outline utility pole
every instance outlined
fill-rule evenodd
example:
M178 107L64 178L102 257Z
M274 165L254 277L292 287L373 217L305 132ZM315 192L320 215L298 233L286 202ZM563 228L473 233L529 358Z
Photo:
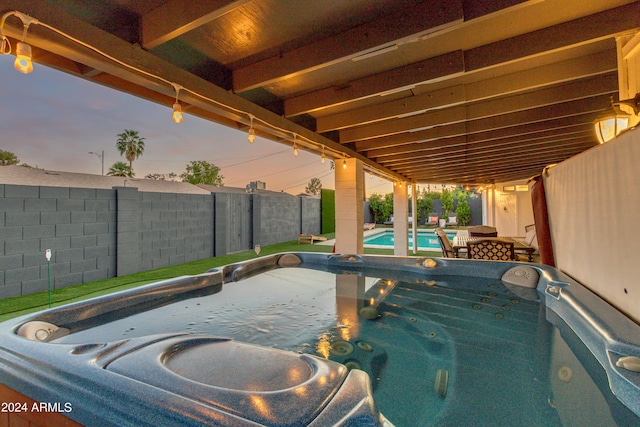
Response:
M97 156L101 160L101 164L102 168L101 170L103 177L104 175L104 150L102 150L100 154L96 152L89 152L89 154L93 154Z

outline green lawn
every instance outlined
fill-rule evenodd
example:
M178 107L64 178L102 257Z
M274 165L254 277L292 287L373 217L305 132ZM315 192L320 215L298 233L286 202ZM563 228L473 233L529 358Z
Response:
M57 306L132 288L149 283L179 276L200 274L212 268L255 258L256 254L253 249L224 256L215 257L183 264L119 277L52 290L51 295L52 306ZM48 308L48 291L0 300L0 321ZM333 246L298 244L296 240L267 246L261 248L260 256L268 255L283 252L319 252L330 253ZM393 255L393 249L366 249L364 254ZM437 257L442 255L439 252L420 251L417 255ZM333 239L335 234L324 234L329 239Z

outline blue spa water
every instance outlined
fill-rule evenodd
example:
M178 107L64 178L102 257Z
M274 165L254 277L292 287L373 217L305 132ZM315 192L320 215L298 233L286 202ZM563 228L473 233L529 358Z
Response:
M394 244L394 237L392 229L379 233L364 238L364 245L374 245L385 246L393 248ZM426 250L429 249L440 249L437 237L433 231L417 231L418 244L418 248ZM452 241L458 231L452 232L445 232L451 241ZM413 239L411 231L409 234L409 247L413 246Z
M301 268L283 268L267 271L240 281L225 284L219 293L178 302L73 333L55 342L85 343L113 341L165 332L192 332L233 338L241 341L324 357L367 372L370 376L376 404L381 411L396 427L437 426L564 426L553 402L575 399L582 405L583 393L559 395L557 389L550 391L554 375L549 373L549 350L554 328L546 320L540 303L519 299L498 280L455 276L409 282L382 277L366 277L353 274L337 274ZM589 425L613 425L608 411L603 411L602 419L590 417ZM373 307L378 310L379 318L368 320L361 315ZM441 381L437 391L435 382L448 373L448 381Z

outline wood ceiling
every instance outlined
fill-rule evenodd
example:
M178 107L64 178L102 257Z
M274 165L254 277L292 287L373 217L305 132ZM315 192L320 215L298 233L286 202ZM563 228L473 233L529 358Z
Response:
M40 0L0 0L0 13L17 10L41 21L30 26L27 39L34 49L34 61L171 107L175 99L174 83L184 88L179 97L185 112L247 131L252 122L257 134L291 145L295 139L300 147L320 153L323 146L332 158L359 157L367 168L390 178L425 183L479 184L524 179L540 173L545 166L562 161L597 144L593 128L594 119L618 93L616 38L634 34L640 27L640 2L617 0L246 0L103 0L99 2ZM23 35L19 19L8 18L3 32L15 41Z

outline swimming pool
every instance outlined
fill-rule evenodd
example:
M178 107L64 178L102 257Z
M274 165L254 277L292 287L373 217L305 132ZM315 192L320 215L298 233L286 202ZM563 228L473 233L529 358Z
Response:
M393 248L394 244L394 235L393 230L387 230L364 237L364 244L366 247L389 248ZM441 250L437 237L433 231L417 231L418 245L418 249L425 250ZM446 233L451 241L457 235L457 231L447 231ZM413 247L413 237L411 232L409 232L409 247Z
M297 253L275 255L214 270L200 276L179 278L30 315L0 324L0 377L3 384L40 402L66 402L74 409L65 415L81 423L91 425L386 425L404 426L497 425L542 426L589 425L638 425L640 374L616 366L623 356L640 356L640 328L584 288L553 268L506 262Z

